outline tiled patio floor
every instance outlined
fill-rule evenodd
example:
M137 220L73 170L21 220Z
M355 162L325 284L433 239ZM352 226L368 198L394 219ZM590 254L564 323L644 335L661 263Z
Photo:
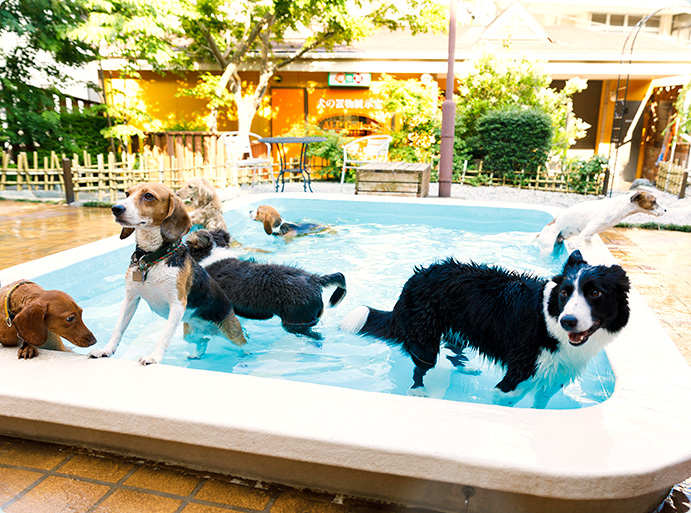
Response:
M0 509L5 513L219 513L227 512L310 513L422 512L417 510L242 480L147 462L94 453L81 449L0 436ZM635 288L641 293L690 365L691 362L691 234L631 229L613 229L603 234L603 239L619 262L627 271ZM85 208L0 201L0 269L116 234L118 229L107 209ZM666 512L687 510L664 508Z
M139 461L94 453L79 449L0 436L0 506L5 513L212 513L243 512L286 513L332 513L405 512L422 511L395 507L371 502L253 482Z

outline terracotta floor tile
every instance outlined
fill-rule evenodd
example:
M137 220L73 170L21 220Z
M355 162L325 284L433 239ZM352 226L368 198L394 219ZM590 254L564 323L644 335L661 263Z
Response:
M60 468L60 472L76 476L87 477L92 479L115 483L122 479L133 467L132 464L125 461L81 454L77 454L73 458Z
M130 477L123 483L129 486L135 487L183 496L189 495L195 488L199 482L199 478L195 476L185 474L181 472L164 468L146 467L141 467Z
M195 495L195 499L235 506L259 511L264 509L270 500L271 496L268 491L232 483L226 483L212 479L206 482L199 492Z
M198 504L189 504L181 513L229 513L233 510L213 506Z
M43 475L42 473L33 472L15 469L0 468L0 506L18 494Z
M0 244L4 247L11 247L12 251L4 252L0 258L0 268L6 268L20 263L108 237L119 233L119 227L113 220L110 210L106 208L78 207L9 201L0 201Z
M25 441L10 441L4 440L0 442L0 463L11 465L27 467L31 467L44 470L49 470L53 468L65 459L66 455L57 451L51 446L35 442Z
M180 507L183 502L171 498L158 496L129 490L117 490L97 507L91 513L175 513Z
M5 513L85 513L108 491L109 487L61 477L50 476L35 487L17 501L4 509Z
M305 493L299 493L292 491L281 493L271 508L270 513L345 513L349 508L345 505L331 503L332 496L316 494L307 492Z

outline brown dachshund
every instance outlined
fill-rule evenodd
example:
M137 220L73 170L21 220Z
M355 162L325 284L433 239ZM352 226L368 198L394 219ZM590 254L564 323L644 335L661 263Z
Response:
M0 325L0 344L10 347L21 345L17 355L21 359L29 359L38 355L38 347L66 351L60 337L64 338L79 347L89 347L96 343L96 339L92 333L85 325L82 319L82 310L68 294L57 290L46 290L31 281L20 280L0 288L0 300L2 304L2 321Z

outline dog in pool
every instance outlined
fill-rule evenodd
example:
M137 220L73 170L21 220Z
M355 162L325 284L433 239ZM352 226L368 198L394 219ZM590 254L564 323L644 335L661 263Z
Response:
M324 312L323 292L327 289L333 289L327 303L329 307L336 307L345 296L347 291L345 277L339 272L326 275L315 274L292 266L258 262L250 259L238 259L238 252L229 247L230 236L225 230L212 231L200 230L189 235L186 242L189 253L220 286L233 305L236 315L246 318L261 320L270 319L275 315L281 318L283 328L290 333L307 336L315 340L322 340L322 335L314 330Z
M505 375L495 388L494 403L511 406L522 399L529 390L535 389L534 407L543 409L555 393L580 375L592 358L626 326L629 318L628 294L630 281L621 266L588 265L578 250L569 256L560 274L548 280L498 267L472 263L463 263L450 259L418 269L405 285L392 311L383 311L364 306L356 308L343 319L340 327L344 331L377 337L402 348L414 361L413 383L408 395L427 396L423 381L425 373L435 366L442 342L452 352L447 357L458 370L463 371L467 360L463 353L466 347L474 348L481 355L503 368Z
M260 205L256 210L250 211L249 215L251 219L262 223L266 234L276 236L282 237L286 240L290 240L297 236L301 236L329 232L333 232L332 228L326 225L305 222L301 223L294 223L284 220L278 211L273 207L266 205Z

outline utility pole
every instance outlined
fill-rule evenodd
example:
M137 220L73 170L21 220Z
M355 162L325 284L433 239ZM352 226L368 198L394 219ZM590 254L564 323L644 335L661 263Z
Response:
M454 144L455 114L455 103L453 98L455 77L454 73L456 34L456 14L457 0L450 0L449 36L448 37L448 63L446 83L446 91L445 100L442 106L442 116L441 139L439 171L439 197L450 197L451 191Z

